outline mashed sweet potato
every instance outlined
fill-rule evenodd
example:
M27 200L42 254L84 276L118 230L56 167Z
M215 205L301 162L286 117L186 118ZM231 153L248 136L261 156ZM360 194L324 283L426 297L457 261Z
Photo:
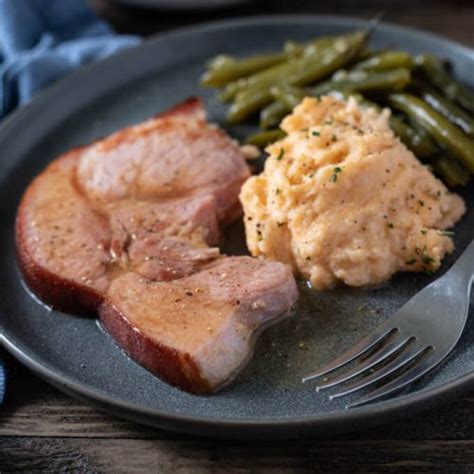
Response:
M244 207L247 244L252 254L291 264L294 271L306 278L318 289L329 288L340 282L355 286L379 284L398 271L431 271L438 268L444 255L454 249L452 239L444 230L453 226L465 212L465 204L459 196L450 192L394 135L388 124L389 110L380 113L374 109L362 109L352 98L347 102L324 96L321 100L306 98L281 125L288 137L267 147L269 155L262 173L247 180L239 196Z

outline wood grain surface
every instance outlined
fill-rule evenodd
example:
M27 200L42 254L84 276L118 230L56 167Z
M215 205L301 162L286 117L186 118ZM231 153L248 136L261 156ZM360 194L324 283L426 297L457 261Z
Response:
M33 375L0 349L0 358L8 365L8 391L4 405L0 409L0 473L19 472L69 472L92 473L100 472L125 473L145 472L174 473L291 473L296 472L349 473L474 473L474 394L424 414L365 432L319 440L256 443L221 441L182 436L120 420L102 413L61 393ZM339 13L369 17L384 9L387 20L432 31L474 47L474 2L445 1L441 2L406 1L402 0L319 2L315 0L289 1L260 1L251 6L214 13L196 13L182 14L144 11L118 7L103 0L95 0L95 7L120 31L147 35L181 25L231 16L268 13Z

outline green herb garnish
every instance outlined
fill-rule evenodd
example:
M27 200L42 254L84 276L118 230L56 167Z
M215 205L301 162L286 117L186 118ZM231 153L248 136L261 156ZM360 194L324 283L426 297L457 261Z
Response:
M437 234L444 236L454 236L454 231L445 230L441 230L437 232L439 233Z
M337 175L342 172L342 168L338 166L334 167L332 176L331 177L331 181L335 183L336 181L337 183Z
M432 258L432 257L425 253L423 253L421 257L421 260L424 264L429 265L430 265L436 261Z
M285 151L283 148L280 148L280 151L277 157L276 158L277 161L279 161L284 157Z

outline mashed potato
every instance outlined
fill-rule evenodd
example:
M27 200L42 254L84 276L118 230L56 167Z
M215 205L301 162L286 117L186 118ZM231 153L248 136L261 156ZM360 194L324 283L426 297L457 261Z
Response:
M379 284L398 271L431 271L438 268L444 255L453 250L453 243L445 229L452 227L465 211L464 201L457 195L452 193L395 137L388 124L389 110L380 113L373 109L363 110L352 98L347 102L325 97L321 100L306 98L281 124L288 137L266 148L270 155L261 174L250 178L243 186L240 197L244 209L247 243L251 254L289 263L297 273L310 280L314 287L321 289L329 288L340 282L355 286Z

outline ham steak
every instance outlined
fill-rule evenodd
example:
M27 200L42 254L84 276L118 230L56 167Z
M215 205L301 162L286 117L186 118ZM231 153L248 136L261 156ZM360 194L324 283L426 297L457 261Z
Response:
M229 257L222 255L217 247L221 237L221 228L241 214L237 193L250 173L238 144L216 127L207 123L202 102L191 99L162 114L135 126L129 127L91 145L75 149L56 159L30 184L23 197L18 210L16 232L18 259L27 284L46 303L56 308L72 312L97 312L103 326L129 355L141 365L170 383L194 393L208 393L227 383L249 358L256 335L268 324L287 313L297 298L297 290L291 271L283 264L244 257Z

